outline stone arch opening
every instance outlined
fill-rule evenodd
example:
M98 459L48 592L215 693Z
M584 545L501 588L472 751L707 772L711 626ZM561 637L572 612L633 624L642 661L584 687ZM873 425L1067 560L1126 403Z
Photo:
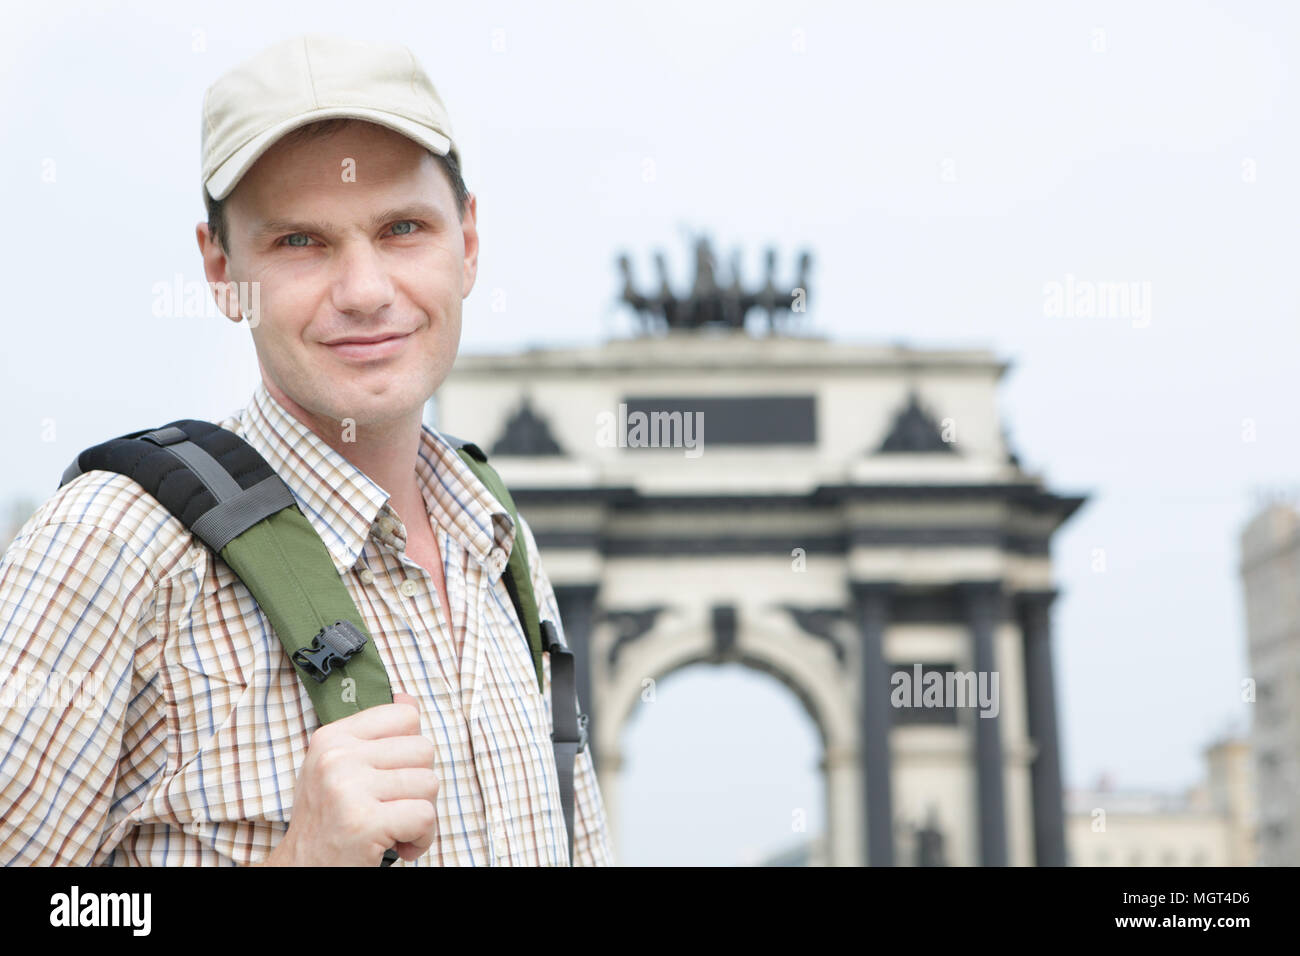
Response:
M812 773L815 805L806 809L793 804L785 810L784 839L773 839L758 860L789 865L851 865L859 863L856 815L861 791L856 748L852 740L855 727L852 693L846 674L829 651L824 659L808 652L808 637L778 616L743 615L735 644L725 655L718 655L705 628L657 629L637 642L636 654L624 658L606 685L597 743L601 753L601 782L617 842L622 836L624 810L635 815L638 797L637 769L628 763L629 731L636 732L642 710L660 702L659 690L672 687L674 677L705 674L704 665L730 667L761 682L789 702L790 712L799 714L810 730ZM727 731L717 733L718 746L739 734L746 743L754 743L744 730L726 722ZM797 739L797 731L781 732L781 740ZM689 734L689 728L675 726L670 733ZM674 771L665 763L663 773ZM765 727L758 733L775 733Z

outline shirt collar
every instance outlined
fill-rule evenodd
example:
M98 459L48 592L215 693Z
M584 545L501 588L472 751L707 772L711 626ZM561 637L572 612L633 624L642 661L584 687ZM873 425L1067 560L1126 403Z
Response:
M389 505L391 495L285 409L260 381L250 402L240 416L241 436L255 448L289 487L305 516L320 536L340 574L354 567L382 515L395 514ZM484 486L445 439L428 425L422 425L416 473L430 518L435 527L441 526L481 563L495 562L503 566L512 544L513 524L506 510Z

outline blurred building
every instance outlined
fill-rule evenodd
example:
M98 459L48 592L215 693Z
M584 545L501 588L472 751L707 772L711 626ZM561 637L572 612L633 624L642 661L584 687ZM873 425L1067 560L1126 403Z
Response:
M808 840L794 842L787 848L762 860L759 865L767 867L815 867L827 865L826 841L825 833Z
M482 446L503 476L538 540L579 665L579 697L592 719L592 748L615 839L618 833L622 729L649 682L697 661L739 661L776 676L801 699L822 736L827 830L808 851L795 847L781 858L833 865L1063 864L1065 841L1050 613L1054 595L1050 538L1085 499L1055 494L1024 469L1006 441L998 409L998 385L1008 365L990 352L840 344L811 336L680 326L674 328L590 347L462 356L436 396L436 426ZM992 692L977 707L975 683Z
M1241 574L1244 593L1250 673L1243 694L1253 704L1252 737L1258 788L1261 863L1265 865L1300 865L1300 514L1287 504L1274 504L1253 519L1241 535Z
M1092 790L1072 790L1067 793L1068 816L1067 829L1069 865L1079 866L1246 866L1259 862L1254 777L1250 744L1243 738L1229 738L1217 741L1206 749L1207 781L1180 794L1116 790L1104 779Z
M922 823L897 822L895 828L895 866L946 866L951 862L945 851L945 838L935 806L931 805ZM758 865L776 867L816 867L830 865L826 834L822 833L806 839L793 842L782 850L763 859Z

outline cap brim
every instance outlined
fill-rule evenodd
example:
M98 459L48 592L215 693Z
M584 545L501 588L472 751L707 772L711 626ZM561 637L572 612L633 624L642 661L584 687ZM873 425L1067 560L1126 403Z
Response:
M338 118L355 118L385 126L427 147L440 155L446 155L452 147L450 139L424 125L392 113L364 108L332 107L317 110L296 116L265 131L245 144L215 170L208 178L205 185L213 199L222 200L229 194L240 179L275 142L293 129L322 120Z

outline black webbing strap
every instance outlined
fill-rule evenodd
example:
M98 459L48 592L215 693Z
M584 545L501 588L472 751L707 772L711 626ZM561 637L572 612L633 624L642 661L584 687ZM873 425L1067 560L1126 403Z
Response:
M296 503L291 491L258 452L238 436L214 424L195 420L178 420L160 428L129 433L82 451L62 475L60 487L86 471L102 470L124 474L143 487L200 540L219 553L228 543L260 520Z
M550 620L542 620L541 627L544 648L550 656L551 667L553 746L568 840L568 853L571 866L574 858L575 801L574 778L576 757L587 745L588 714L578 714L574 655L560 640L554 625Z
M296 503L292 493L278 476L272 476L222 502L198 519L191 531L218 552L255 523L279 511Z

